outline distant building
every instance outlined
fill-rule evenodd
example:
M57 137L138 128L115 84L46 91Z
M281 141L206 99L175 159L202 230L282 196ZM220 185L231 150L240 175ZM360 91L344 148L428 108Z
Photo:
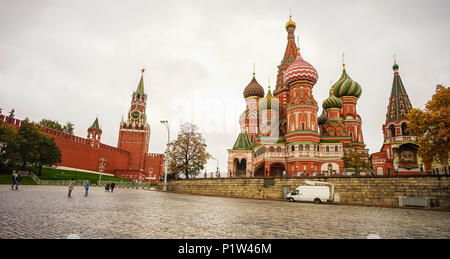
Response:
M157 183L164 174L164 154L158 154L148 153L150 136L150 127L147 122L146 107L147 96L144 90L143 77L143 69L142 74L137 90L133 92L132 98L127 120L122 120L120 124L118 147L109 146L101 143L102 130L97 117L93 123L87 130L87 138L82 138L62 132L39 126L45 134L54 139L61 151L62 155L62 162L57 165L113 174L117 177L130 180ZM12 124L18 129L22 121L13 118L0 115L0 120L4 123Z

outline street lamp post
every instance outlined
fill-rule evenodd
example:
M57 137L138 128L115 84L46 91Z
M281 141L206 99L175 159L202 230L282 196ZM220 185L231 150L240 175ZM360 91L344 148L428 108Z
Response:
M220 174L218 164L218 159L217 158L213 158L215 161L216 159L217 165L216 176L217 178Z
M167 153L169 152L166 152L165 163L164 174L164 178L163 191L167 191ZM159 121L166 126L168 134L168 138L166 151L168 151L170 140L170 134L169 125L167 120L165 120Z

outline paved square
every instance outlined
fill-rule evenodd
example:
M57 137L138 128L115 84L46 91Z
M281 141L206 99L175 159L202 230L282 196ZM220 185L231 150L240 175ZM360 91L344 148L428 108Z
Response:
M73 234L83 238L262 238L366 238L370 235L377 235L383 238L450 238L450 212L442 211L331 205L245 199L197 196L141 190L115 189L114 193L105 192L103 188L91 187L88 197L84 197L84 189L80 186L75 187L72 198L67 198L67 186L22 186L20 191L12 191L8 185L0 185L0 238L6 239L15 238L60 238L64 239Z

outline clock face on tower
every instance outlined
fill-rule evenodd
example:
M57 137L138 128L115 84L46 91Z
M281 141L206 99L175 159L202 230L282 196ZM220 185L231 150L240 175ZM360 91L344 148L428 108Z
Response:
M130 118L134 120L138 120L141 116L141 112L138 110L134 110L130 112Z

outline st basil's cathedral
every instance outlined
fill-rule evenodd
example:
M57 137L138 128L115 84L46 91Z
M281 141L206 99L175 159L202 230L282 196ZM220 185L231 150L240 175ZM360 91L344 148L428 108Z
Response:
M283 58L278 68L276 85L272 94L269 84L267 95L255 77L255 72L249 84L244 89L243 94L246 104L246 108L239 118L240 132L232 149L228 149L228 176L265 177L271 177L283 175L345 175L343 159L344 152L353 151L359 153L364 160L368 161L368 151L365 147L362 130L362 121L356 110L357 101L362 92L361 86L348 75L344 63L341 76L329 91L329 97L322 102L323 113L317 118L318 104L313 95L312 90L318 79L318 72L312 65L302 58L300 49L295 43L295 34L296 24L290 18L285 27L287 32L287 44Z

